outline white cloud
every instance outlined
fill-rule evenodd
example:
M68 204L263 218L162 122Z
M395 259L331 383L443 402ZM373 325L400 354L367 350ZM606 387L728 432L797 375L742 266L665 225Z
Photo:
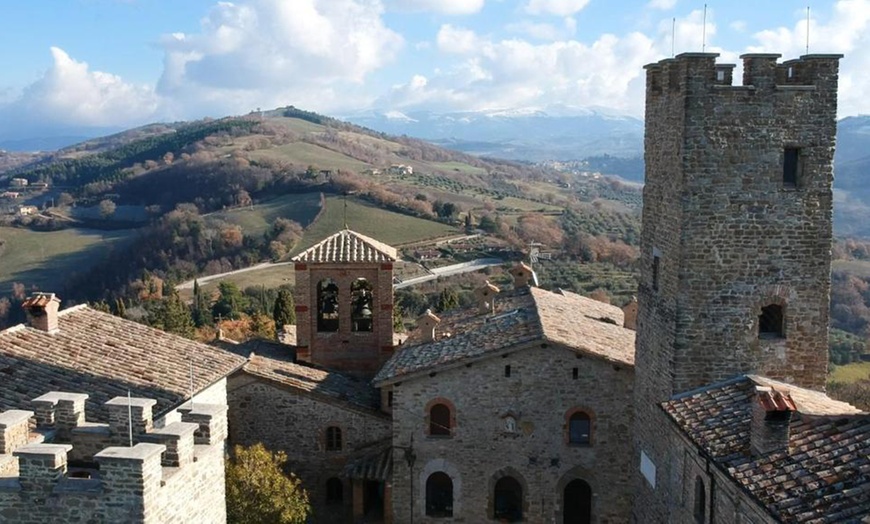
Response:
M467 15L476 13L482 10L485 4L485 0L392 0L389 4L399 9L418 11L431 11L451 15Z
M510 24L506 27L507 31L526 35L539 40L554 41L569 38L575 34L576 30L576 21L570 17L566 17L562 26L548 23L537 23L526 20L518 23Z
M673 8L676 4L678 0L651 0L647 5L651 8L663 10L669 10Z
M0 121L5 122L3 128L30 129L52 127L79 127L86 126L101 127L130 125L153 117L158 106L158 98L150 87L138 86L125 82L118 76L103 72L91 70L87 63L75 60L60 48L51 47L53 63L40 79L24 89L20 95L10 100L0 108Z
M446 53L463 54L474 52L480 48L481 43L474 31L467 29L453 26L449 24L444 24L439 30L436 39L438 49Z
M529 0L524 9L529 13L538 15L547 14L561 16L570 16L582 10L589 2L589 0Z
M741 33L746 31L748 27L747 22L743 20L737 20L730 22L729 27L733 30Z

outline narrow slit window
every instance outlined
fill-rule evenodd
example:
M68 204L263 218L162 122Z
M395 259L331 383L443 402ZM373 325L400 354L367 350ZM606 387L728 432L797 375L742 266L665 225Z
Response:
M787 147L784 149L783 170L783 185L786 187L797 187L798 183L798 178L800 167L800 149L793 147Z
M658 255L654 255L653 259L652 270L652 287L655 292L659 290L660 264L660 258Z
M504 376L508 378L511 376L511 367L510 365L506 365L504 368Z
M572 371L572 377L574 380L578 379L579 375L579 368L575 367L574 367Z

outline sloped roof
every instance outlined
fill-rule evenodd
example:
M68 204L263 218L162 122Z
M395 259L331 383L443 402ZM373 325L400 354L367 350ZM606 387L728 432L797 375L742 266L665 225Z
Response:
M779 521L793 523L855 522L870 513L870 415L846 403L829 398L825 394L758 376L748 375L678 396L663 404L664 410L684 433L700 448L710 455L735 482L746 490ZM751 404L757 386L766 386L788 395L797 409L790 424L789 452L781 451L753 457L750 452Z
M335 401L348 403L353 407L375 412L379 415L383 415L380 409L380 393L368 381L339 372L293 362L294 347L288 346L282 351L277 343L266 346L261 346L257 352L251 354L248 361L242 369L247 374L268 380L275 383Z
M129 390L133 396L157 399L154 411L155 417L189 398L192 370L194 391L199 392L239 368L246 360L234 354L83 306L77 306L58 313L58 332L50 333L21 325L0 332L0 410L29 407L31 400L50 391L60 391L90 394L86 407L88 420L99 422L108 421L103 404L115 396L126 396Z
M396 249L388 245L356 232L346 229L334 234L296 256L292 260L297 262L316 263L378 262L389 262L398 260L398 253Z
M459 309L442 314L441 321L436 328L436 341L426 343L418 331L412 332L406 343L381 369L374 379L374 383L383 383L406 375L426 372L438 367L497 354L539 341L561 345L580 353L616 363L633 366L635 332L622 327L622 312L619 308L571 293L563 292L556 293L532 287L495 295L493 314L479 314L476 307Z

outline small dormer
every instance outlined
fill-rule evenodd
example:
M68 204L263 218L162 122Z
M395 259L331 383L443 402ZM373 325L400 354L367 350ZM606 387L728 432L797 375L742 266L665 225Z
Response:
M437 316L428 308L426 312L417 319L417 329L420 331L421 341L426 342L433 342L435 339L435 328L442 320Z
M508 271L512 276L514 280L514 287L518 289L531 286L537 286L537 278L532 268L523 262L519 262Z
M494 312L494 303L495 295L499 293L500 289L496 286L492 284L487 280L484 285L474 291L475 301L478 307L478 312L482 314L488 314Z

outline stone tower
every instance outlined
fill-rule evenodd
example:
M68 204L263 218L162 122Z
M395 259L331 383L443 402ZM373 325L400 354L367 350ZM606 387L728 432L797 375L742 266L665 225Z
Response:
M393 330L392 325L393 295L392 290L393 264L397 259L397 251L392 247L345 228L293 258L296 273L295 298L297 323L297 359L324 367L366 377L374 376L381 364L391 356L393 351Z
M832 218L832 165L835 137L839 55L809 55L779 64L777 54L744 54L743 86L732 86L733 65L715 64L716 53L688 53L647 66L645 153L646 172L641 245L641 275L636 346L636 436L641 470L635 512L639 522L666 522L678 494L668 493L670 458L661 428L668 424L657 405L673 395L749 372L816 389L823 389L827 370Z

